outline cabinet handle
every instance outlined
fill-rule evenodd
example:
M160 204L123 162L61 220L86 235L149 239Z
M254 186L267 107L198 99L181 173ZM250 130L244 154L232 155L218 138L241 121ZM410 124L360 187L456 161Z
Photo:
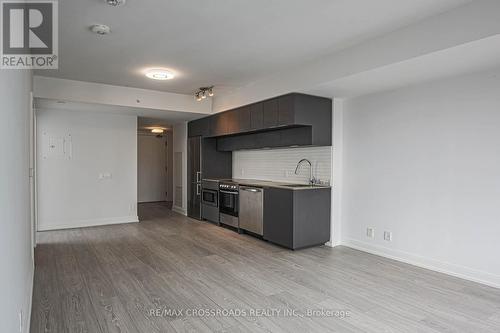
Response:
M197 172L196 173L196 181L199 182L201 181L201 172L199 171Z
M261 189L247 188L240 188L241 190L246 191L258 193L261 192Z
M195 194L200 195L201 195L201 184L197 184L196 187L196 191L197 193Z

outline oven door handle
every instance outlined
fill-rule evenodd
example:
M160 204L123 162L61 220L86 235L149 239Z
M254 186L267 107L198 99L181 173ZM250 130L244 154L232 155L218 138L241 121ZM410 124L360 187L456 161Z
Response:
M221 190L219 192L227 194L231 194L238 195L238 192L234 192Z

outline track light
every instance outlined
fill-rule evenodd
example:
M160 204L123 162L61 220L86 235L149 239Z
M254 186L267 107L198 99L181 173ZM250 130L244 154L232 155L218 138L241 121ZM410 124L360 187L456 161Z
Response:
M195 93L195 97L197 101L200 101L207 98L207 96L212 97L214 96L213 88L215 87L211 86L209 87L202 87Z

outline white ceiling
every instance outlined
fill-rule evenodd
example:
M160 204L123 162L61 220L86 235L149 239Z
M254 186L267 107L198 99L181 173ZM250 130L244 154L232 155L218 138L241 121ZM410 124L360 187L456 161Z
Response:
M49 71L37 71L37 75L181 93L193 93L197 87L214 84L220 93L248 85L262 77L286 70L292 71L303 63L312 61L340 49L391 31L468 2L471 0L306 0L301 1L281 0L216 0L212 1L194 0L128 0L125 6L116 8L106 5L104 0L68 0L59 2L60 49L59 70ZM142 72L145 68L158 66L170 68L178 75L174 80L157 82L145 78ZM98 36L91 33L88 28L95 23L109 24L113 34L106 36Z
M500 67L500 34L418 57L348 76L322 84L314 88L302 91L306 93L328 97L349 98L398 88L404 86L409 86L447 77L476 72L492 68Z

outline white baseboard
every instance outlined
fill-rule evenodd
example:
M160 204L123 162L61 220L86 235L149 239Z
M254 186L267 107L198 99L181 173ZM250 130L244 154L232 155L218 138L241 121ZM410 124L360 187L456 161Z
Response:
M187 216L187 210L181 207L177 206L173 206L172 208L172 212L173 211L177 213L181 214L185 216Z
M139 222L138 216L126 216L124 217L107 218L91 219L85 220L65 221L64 223L58 222L39 223L38 226L39 227L38 231L46 231L63 229L67 229L87 227L109 225L116 224L131 223L135 223Z
M427 269L483 284L500 289L500 276L486 272L463 266L435 260L410 253L376 245L353 239L342 239L341 245L380 256L399 261Z

